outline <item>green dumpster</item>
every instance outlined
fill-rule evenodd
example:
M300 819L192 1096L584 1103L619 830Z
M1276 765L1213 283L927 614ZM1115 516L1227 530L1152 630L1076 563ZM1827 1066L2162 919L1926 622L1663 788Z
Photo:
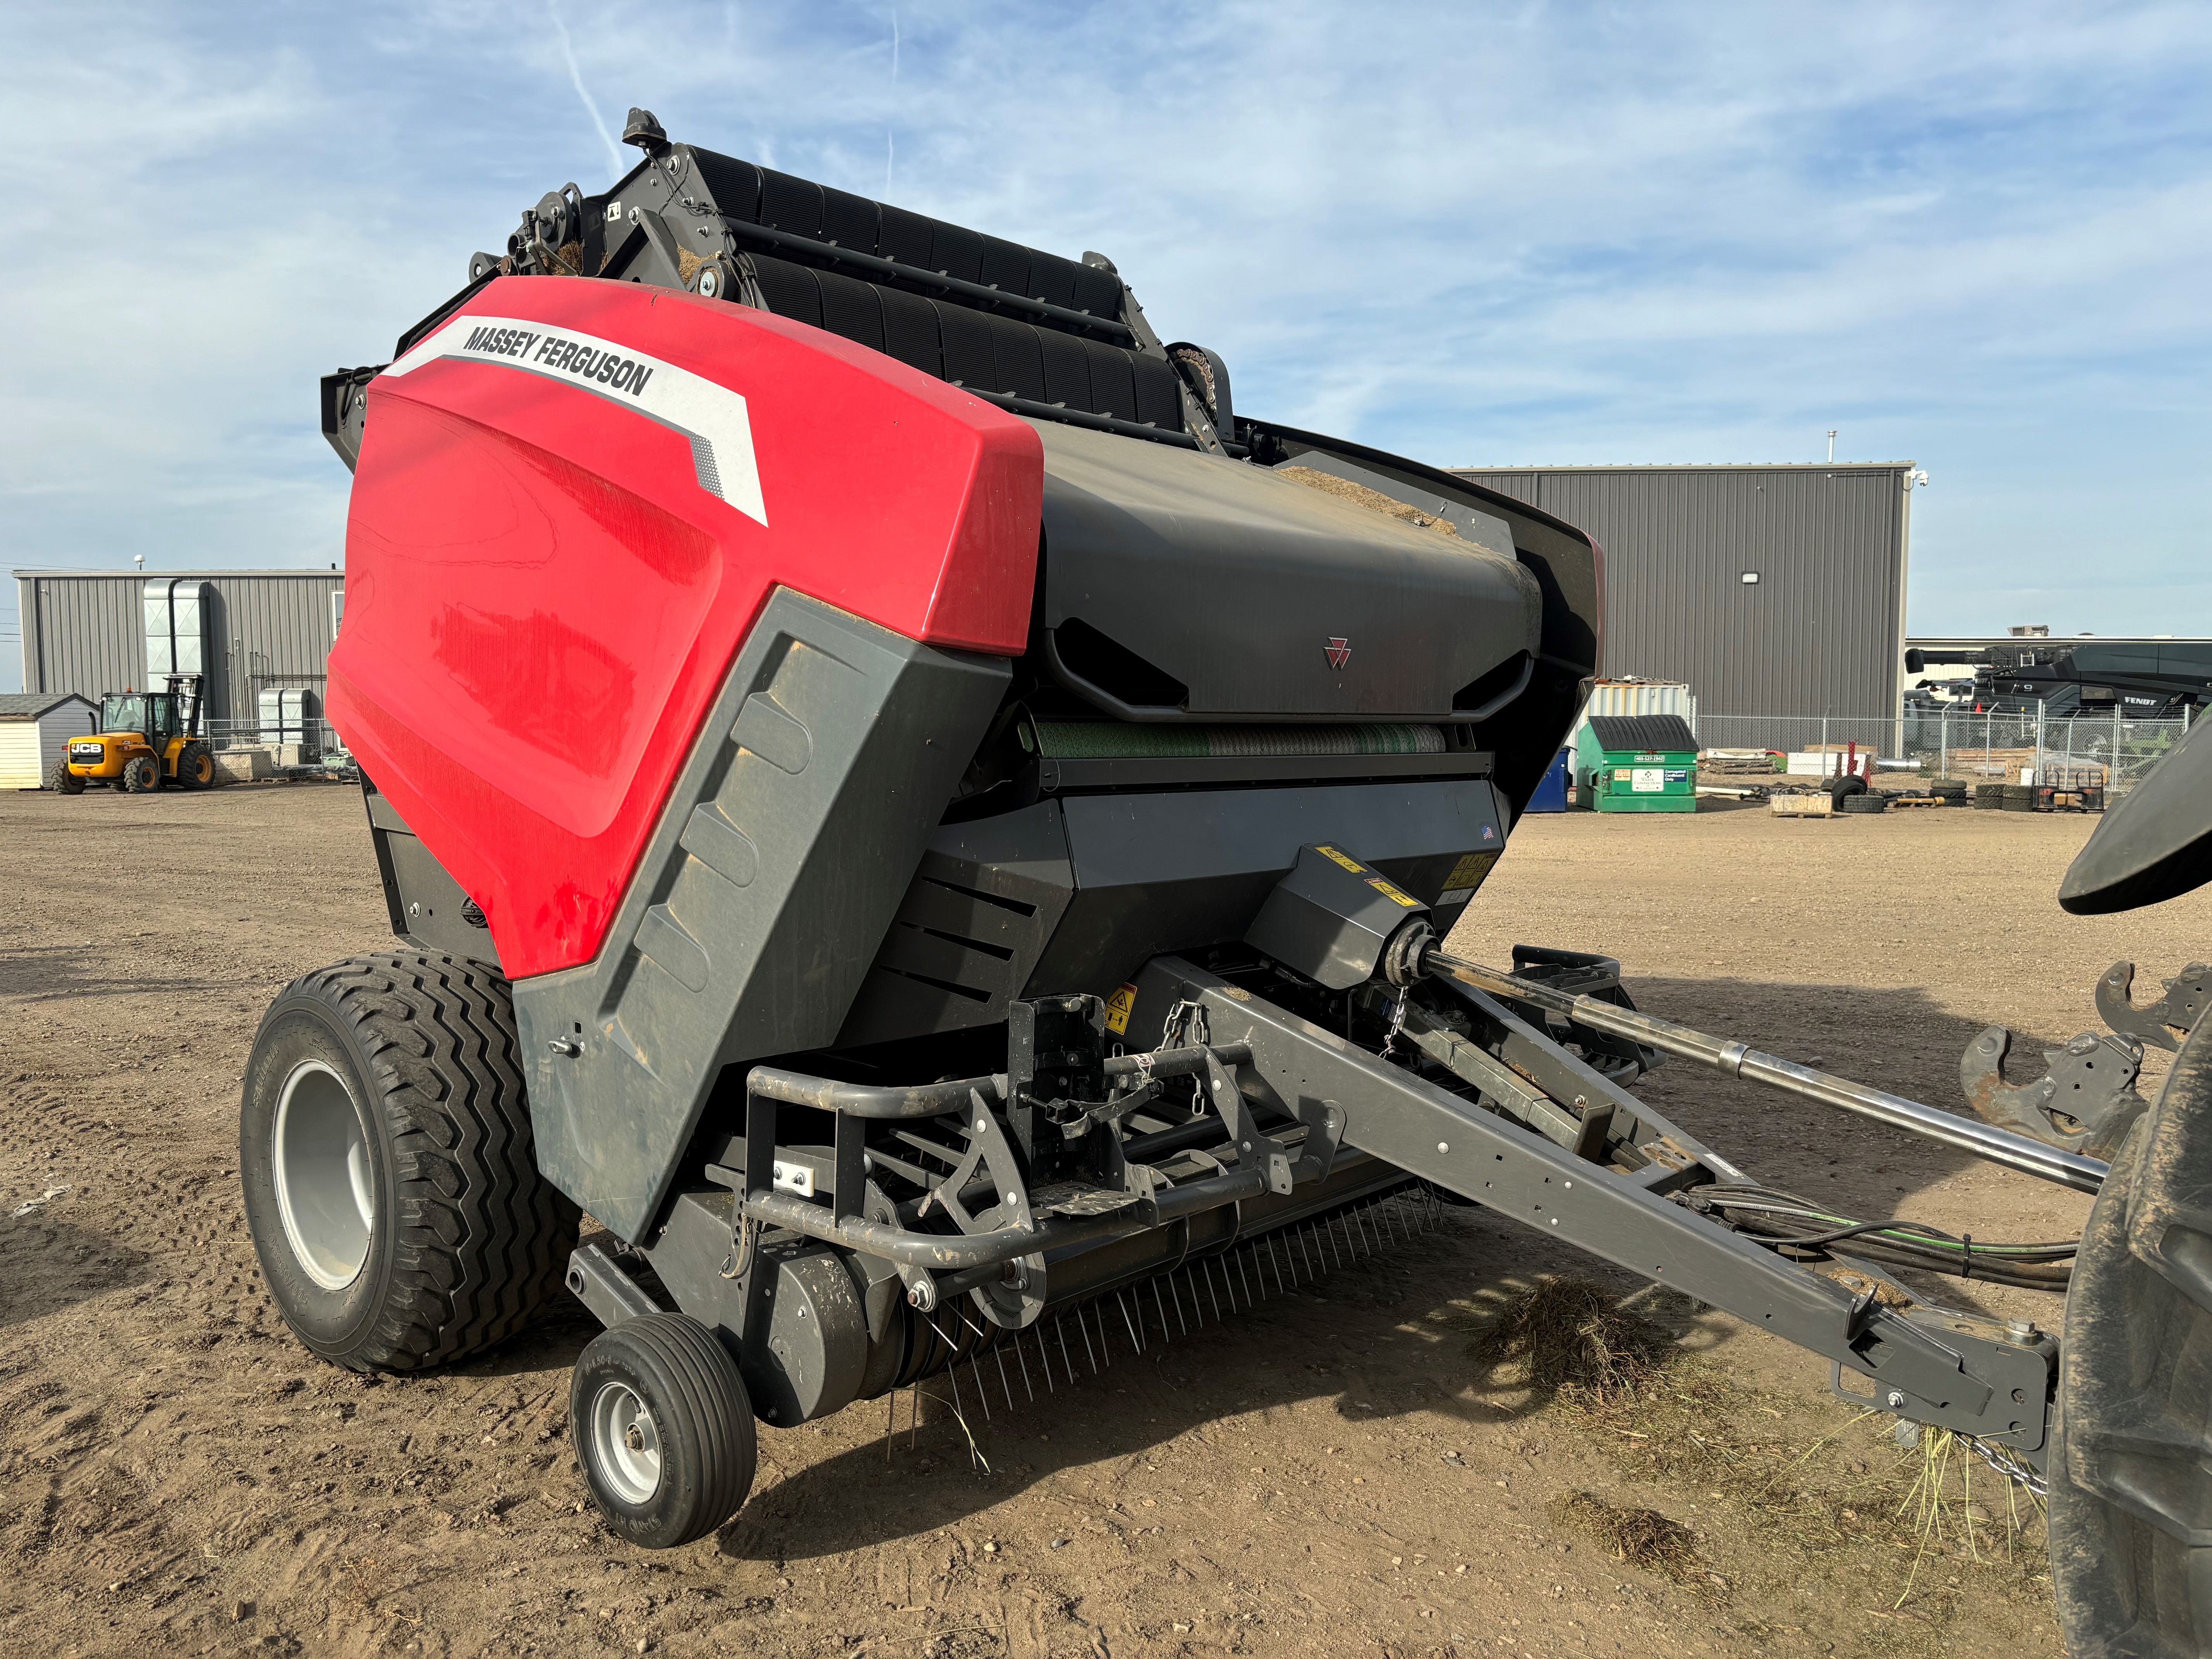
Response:
M1580 803L1603 812L1695 811L1697 742L1686 722L1678 714L1590 715L1578 735L1575 765Z

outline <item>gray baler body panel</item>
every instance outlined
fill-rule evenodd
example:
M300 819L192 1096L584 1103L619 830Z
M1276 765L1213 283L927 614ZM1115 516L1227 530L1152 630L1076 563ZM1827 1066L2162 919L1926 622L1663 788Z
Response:
M694 747L597 959L586 966L520 981L514 985L538 1163L550 1179L621 1237L637 1239L662 1203L722 1066L833 1042L957 783L1004 694L1011 672L1004 661L928 648L786 589L777 591L749 636Z
M1433 905L1467 854L1501 848L1505 831L1493 787L1481 779L1066 796L994 818L939 830L837 1041L841 1048L1000 1023L1013 998L1083 992L1106 997L1155 955L1238 940L1305 844L1328 841L1355 848L1408 892ZM1457 907L1437 918L1448 931Z
M1052 630L1064 681L1105 706L1073 641L1056 632L1073 620L1090 626L1188 689L1180 706L1120 697L1125 719L1449 720L1455 694L1540 642L1543 596L1508 545L1493 550L1408 525L1249 465L1073 427L1036 422L1045 446L1043 626ZM1350 658L1341 667L1330 661L1330 641L1343 641Z

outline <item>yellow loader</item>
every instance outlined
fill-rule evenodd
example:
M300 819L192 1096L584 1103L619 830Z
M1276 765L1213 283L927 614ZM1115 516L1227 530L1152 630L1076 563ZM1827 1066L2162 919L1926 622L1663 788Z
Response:
M210 786L216 778L212 751L200 732L202 705L201 677L196 674L169 676L169 690L161 692L110 694L102 697L98 732L70 741L65 757L50 772L47 787L65 793L81 793L89 783L102 783L134 793L155 793L169 782L190 790Z

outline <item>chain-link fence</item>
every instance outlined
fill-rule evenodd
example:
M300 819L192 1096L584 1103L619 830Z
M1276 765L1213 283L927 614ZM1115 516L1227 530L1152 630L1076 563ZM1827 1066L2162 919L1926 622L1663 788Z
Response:
M1929 711L1895 720L1814 716L1702 715L1696 726L1702 750L1770 750L1785 754L1855 752L1856 757L1875 757L1877 770L1974 781L2017 781L2031 769L2039 781L2051 781L2059 773L2104 772L2106 786L2118 791L2132 786L2181 740L2189 727L2185 719L2130 720L2102 716L2062 717Z

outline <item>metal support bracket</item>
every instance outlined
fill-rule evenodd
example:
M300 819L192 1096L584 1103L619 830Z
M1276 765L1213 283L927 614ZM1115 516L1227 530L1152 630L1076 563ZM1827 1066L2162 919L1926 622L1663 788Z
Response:
M2130 1036L2083 1032L2060 1048L2043 1051L2048 1073L2040 1079L2018 1085L2008 1085L2002 1071L2015 1034L2002 1026L1986 1029L1964 1052L1960 1063L1961 1086L1972 1109L1986 1121L2082 1156L2108 1160L2148 1103L2134 1089L2143 1054L2141 1044Z
M663 1310L597 1243L581 1245L572 1253L566 1275L567 1288L608 1328L632 1319Z
M1894 1310L1863 1304L1842 1287L1685 1208L1616 1170L1595 1164L1534 1132L1385 1060L1183 958L1156 957L1140 977L1140 1000L1199 1002L1216 1037L1250 1049L1249 1082L1287 1112L1324 1097L1342 1106L1346 1143L1528 1225L1735 1314L1908 1397L1918 1419L2033 1452L2045 1443L2050 1357L1964 1332L1933 1330ZM1548 1043L1556 1066L1572 1059Z
M2097 1012L2112 1031L2148 1045L2175 1052L2212 1001L2212 967L2202 962L2191 962L2178 975L2164 981L2164 994L2154 1003L2139 1006L2131 1002L2131 988L2136 972L2133 962L2117 962L2100 980L2094 994Z

